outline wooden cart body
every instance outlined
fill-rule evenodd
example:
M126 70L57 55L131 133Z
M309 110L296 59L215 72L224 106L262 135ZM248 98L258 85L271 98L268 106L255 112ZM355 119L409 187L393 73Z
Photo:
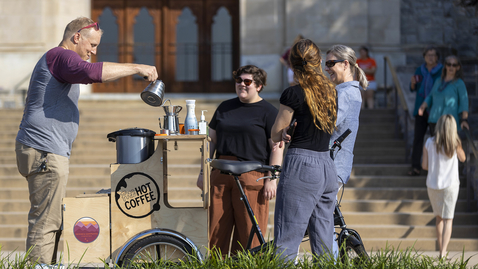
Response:
M135 164L111 164L111 192L107 194L86 194L71 198L63 198L63 213L64 259L68 259L69 263L97 263L103 261L118 262L126 250L139 239L150 234L168 234L186 242L205 256L208 248L208 237L209 171L209 138L204 135L180 135L176 136L156 136L157 144L155 152L146 161ZM197 152L190 152L191 156L200 156L200 161L204 167L204 186L202 194L203 202L202 207L172 207L168 199L168 154L174 150L173 143L181 145L183 141L195 142L199 145ZM199 173L200 163L195 164Z

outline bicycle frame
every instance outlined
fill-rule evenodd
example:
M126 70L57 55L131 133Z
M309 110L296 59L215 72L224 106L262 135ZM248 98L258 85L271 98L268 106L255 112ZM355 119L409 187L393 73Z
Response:
M240 183L238 176L234 175L234 179L240 191L241 195L241 199L244 203L250 219L252 223L252 227L251 230L246 247L246 249L250 249L253 241L254 235L258 235L257 236L261 245L265 244L265 240L262 233L259 225L252 209Z

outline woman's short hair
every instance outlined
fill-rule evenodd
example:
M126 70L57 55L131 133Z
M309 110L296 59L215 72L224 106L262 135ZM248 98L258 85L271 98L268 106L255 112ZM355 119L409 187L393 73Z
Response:
M426 54L430 51L434 50L436 54L438 60L439 58L440 60L440 54L438 49L434 46L431 45L426 47L425 48L423 52L423 56L424 58Z
M254 65L247 65L239 67L236 71L231 72L233 73L233 78L235 79L241 75L244 74L251 74L253 78L254 84L255 82L256 87L262 86L259 92L261 92L266 85L267 73L262 69Z

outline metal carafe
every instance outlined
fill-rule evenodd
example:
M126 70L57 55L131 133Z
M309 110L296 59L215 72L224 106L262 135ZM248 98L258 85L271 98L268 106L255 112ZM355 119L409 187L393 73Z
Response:
M166 106L163 105L163 108L166 114L164 117L163 125L163 129L167 129L170 130L170 134L179 134L179 122L178 113L182 110L181 106L172 105Z

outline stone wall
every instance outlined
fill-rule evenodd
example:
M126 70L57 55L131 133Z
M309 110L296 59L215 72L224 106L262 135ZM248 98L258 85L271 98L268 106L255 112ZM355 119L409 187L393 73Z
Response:
M18 90L26 89L34 66L40 57L49 49L58 45L62 38L65 26L72 20L81 16L90 16L90 0L0 0L0 91L2 98ZM88 87L82 87L82 90L89 91Z
M475 8L466 8L455 6L451 0L401 0L401 42L403 47L411 50L415 47L422 49L427 44L434 44L447 49L449 54L456 50L459 56L465 58L476 58L478 55L478 34L474 33L478 24L478 18L475 14Z
M279 57L291 44L298 34L315 41L324 53L332 44L344 44L357 50L362 45L368 45L371 49L371 55L376 58L378 64L377 79L378 84L383 86L383 56L387 55L393 58L395 64L404 64L404 58L400 46L400 0L257 0L241 0L241 64L254 64L265 69L268 73L269 86L264 90L279 92L288 85L285 75L285 68L279 63Z

